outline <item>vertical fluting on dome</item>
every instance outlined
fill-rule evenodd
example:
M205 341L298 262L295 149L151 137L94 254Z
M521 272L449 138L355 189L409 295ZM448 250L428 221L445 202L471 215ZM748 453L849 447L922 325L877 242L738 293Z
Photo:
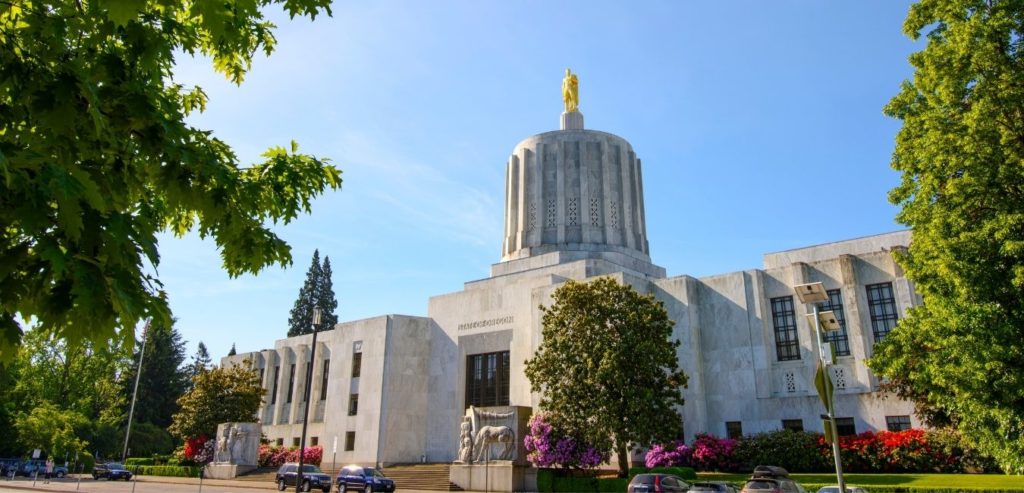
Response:
M531 137L518 144L507 162L506 184L505 235L501 260L511 260L558 250L616 251L649 261L649 249L646 234L641 164L627 141L611 134L580 129L550 132Z

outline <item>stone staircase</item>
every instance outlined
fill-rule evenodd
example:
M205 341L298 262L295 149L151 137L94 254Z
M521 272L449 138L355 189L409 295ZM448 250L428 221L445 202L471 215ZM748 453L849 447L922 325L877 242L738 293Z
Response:
M460 487L449 481L449 473L450 465L446 463L431 464L398 465L384 468L382 474L395 481L396 491L410 490L449 491L464 491Z

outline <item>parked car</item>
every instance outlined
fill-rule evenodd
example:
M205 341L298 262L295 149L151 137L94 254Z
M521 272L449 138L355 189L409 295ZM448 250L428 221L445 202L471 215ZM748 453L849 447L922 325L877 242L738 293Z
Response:
M45 461L37 459L30 459L21 462L17 469L18 474L29 477L34 475L37 471L41 477L45 472Z
M800 484L788 477L788 471L781 467L773 466L757 466L754 470L752 477L748 479L741 493L806 493L806 490Z
M15 474L18 470L21 463L21 459L11 458L5 459L0 459L0 475L5 476L9 476Z
M93 478L97 480L103 478L110 480L122 479L126 481L130 480L132 477L132 473L126 469L121 463L105 463L95 465L92 474Z
M302 469L302 490L307 492L314 488L320 489L325 492L329 492L332 486L330 476L322 472L317 466L310 464L303 464ZM275 480L279 491L283 491L289 486L295 486L298 475L298 463L285 463L280 467L275 476Z
M690 485L678 477L670 474L637 474L630 482L627 488L627 493L649 493L688 492Z
M361 491L366 493L379 492L390 493L396 490L394 481L388 478L375 468L351 465L343 468L339 471L336 481L340 492L353 491Z
M841 488L837 485L832 486L826 486L819 489L817 493L839 493ZM848 493L868 493L864 488L847 486L845 491Z
M69 470L66 464L64 465L55 465L52 472L52 477L61 478L65 477L68 474ZM45 467L44 470L45 472Z
M739 490L732 484L725 482L698 482L696 483L692 483L688 491L693 492L710 493L714 492L721 493L738 493Z

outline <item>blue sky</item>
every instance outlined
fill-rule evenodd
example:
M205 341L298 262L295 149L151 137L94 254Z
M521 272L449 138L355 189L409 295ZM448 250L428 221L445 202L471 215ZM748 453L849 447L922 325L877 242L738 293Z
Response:
M910 2L892 0L735 2L459 1L386 1L336 3L333 18L292 20L274 11L278 49L270 58L259 57L241 87L230 84L203 59L179 58L176 81L203 86L211 99L206 111L191 120L232 145L243 163L253 162L269 146L298 141L302 151L331 159L343 172L343 189L317 199L312 214L275 230L293 246L294 265L232 280L222 271L215 244L194 237L162 236L160 274L190 353L201 339L217 361L235 342L240 352L270 347L287 332L286 322L315 248L331 258L341 321L392 313L425 315L429 296L460 290L463 282L487 277L491 264L500 260L505 162L516 143L533 134L556 129L562 107L559 84L567 66L580 75L580 107L588 128L610 132L628 139L643 162L648 233L652 259L674 275L701 276L759 267L764 253L901 229L886 196L900 177L888 166L899 122L883 116L882 108L912 73L906 56L922 47L903 36L901 26ZM817 200L817 212L800 214L808 200Z

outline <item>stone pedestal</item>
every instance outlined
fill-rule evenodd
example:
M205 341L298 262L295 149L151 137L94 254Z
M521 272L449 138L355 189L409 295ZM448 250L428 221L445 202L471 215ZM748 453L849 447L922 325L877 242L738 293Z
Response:
M231 479L246 473L257 469L256 465L243 465L224 463L209 463L204 468L204 478L209 479Z
M450 481L458 485L465 490L476 491L509 492L518 491L537 491L537 469L533 467L522 466L513 464L512 461L492 461L487 463L475 464L452 464L450 468Z
M561 115L561 121L560 130L584 130L584 119L582 114L578 111L573 111L571 112L563 112Z

